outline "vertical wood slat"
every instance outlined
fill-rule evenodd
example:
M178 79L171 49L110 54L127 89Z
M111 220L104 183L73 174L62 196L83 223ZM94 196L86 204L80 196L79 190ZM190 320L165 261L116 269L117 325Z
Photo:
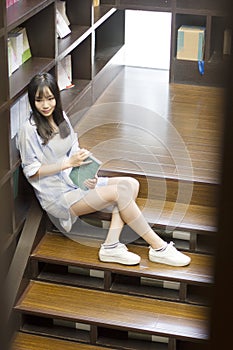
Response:
M21 235L13 258L9 269L5 285L8 301L7 318L9 319L11 312L13 306L20 286L27 263L34 243L35 237L37 233L42 217L42 210L37 202L33 201L24 225L24 227Z

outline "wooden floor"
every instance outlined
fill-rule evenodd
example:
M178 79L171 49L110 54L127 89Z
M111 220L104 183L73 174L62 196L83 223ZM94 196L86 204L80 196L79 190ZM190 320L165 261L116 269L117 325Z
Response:
M168 71L130 67L125 67L97 101L77 124L76 128L79 134L81 146L89 149L104 162L103 169L108 168L142 174L161 176L174 179L182 179L212 183L219 183L220 147L221 143L223 112L222 105L225 92L221 88L172 84L168 82Z

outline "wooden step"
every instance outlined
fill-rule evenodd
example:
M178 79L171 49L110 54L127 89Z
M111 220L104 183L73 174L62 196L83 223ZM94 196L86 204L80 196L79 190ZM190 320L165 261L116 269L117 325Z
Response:
M218 182L211 182L199 180L193 180L193 178L181 178L177 176L169 176L165 171L161 176L157 175L151 175L149 171L143 174L139 172L137 167L134 169L133 167L127 170L124 170L124 163L121 159L116 166L113 161L108 162L104 167L100 169L98 175L111 177L122 176L131 176L137 179L140 185L139 194L139 198L145 198L161 200L165 200L171 202L189 203L192 205L197 205L211 207L216 207L217 201L217 196L219 184ZM129 162L131 166L131 162Z
M137 202L138 206L139 206L148 222L156 228L168 229L173 230L179 230L202 234L204 233L209 234L216 232L216 222L217 212L216 208L203 205L189 205L178 203L153 199L147 199L138 197ZM110 220L111 214L103 211L87 215L84 217L93 217L98 218L102 220Z
M84 344L71 341L62 340L49 337L36 335L34 334L30 334L22 332L18 332L15 337L12 345L11 350L103 350L107 348L102 346Z
M153 228L156 231L160 230L162 235L168 235L168 237L176 242L178 247L182 249L187 249L190 251L202 253L213 253L215 236L216 236L217 226L216 220L217 216L217 211L216 207L206 205L206 203L202 205L180 203L166 200L154 199L149 199L142 197L137 197L137 203L148 222ZM83 220L91 220L108 221L112 218L110 212L99 211L79 217ZM179 234L180 231L185 233L185 241L181 242L184 236ZM177 236L177 230L178 232L178 239Z
M113 330L132 331L146 334L157 335L179 339L194 341L206 341L208 338L208 317L209 309L205 307L165 301L148 298L144 298L100 291L68 286L35 281L31 281L23 294L14 307L16 311L24 315L31 315L53 319L59 319L86 324L92 327L102 327ZM98 339L98 330L96 334Z
M195 295L200 287L208 288L213 283L212 272L213 258L208 255L188 253L192 260L190 265L185 267L176 267L150 262L148 258L148 247L133 245L128 245L129 250L141 256L141 261L139 265L133 266L129 266L113 263L107 263L101 262L98 258L98 253L100 242L96 241L95 246L90 246L89 241L79 242L71 239L61 234L47 233L43 238L32 254L31 259L34 263L43 262L49 264L83 268L93 275L99 275L94 271L103 271L103 288L106 290L113 290L117 288L122 291L129 293L143 294L148 295L149 291L143 286L153 284L152 293L156 293L155 282L158 280L179 283L176 292L166 294L166 290L161 291L161 298L192 302L192 298L197 302ZM39 277L44 279L53 278L52 274L45 275L42 271ZM71 283L77 284L77 277L73 280L68 276ZM130 286L129 280L130 276L137 286L132 283ZM61 280L63 282L68 281L64 275ZM129 276L125 283L122 276ZM37 266L35 277L40 273ZM192 290L191 286L197 287L196 291ZM161 282L158 286L160 291L161 286ZM57 272L59 275L59 268ZM52 270L48 269L48 272Z

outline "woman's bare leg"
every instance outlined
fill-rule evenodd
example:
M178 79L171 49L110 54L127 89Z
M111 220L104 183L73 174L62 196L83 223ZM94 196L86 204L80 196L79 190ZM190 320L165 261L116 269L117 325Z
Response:
M118 209L119 213L116 210L114 213L112 225L111 224L109 234L114 233L118 240L124 224L125 223L139 235L142 237L155 249L160 248L166 244L150 227L137 205L135 201L136 195L137 197L138 188L129 181L128 178L115 178L115 180L109 181L109 185L90 190L84 198L73 205L71 208L72 213L77 216L84 215L92 212L101 210L113 204Z
M121 217L117 206L114 206L113 210L112 211L112 216L108 233L105 242L106 245L112 245L119 241L122 230L125 224ZM136 200L139 190L139 184L137 180L131 177L124 178L120 177L113 177L108 179L108 185L112 185L119 184L120 181L125 180L123 181L128 181L130 187L131 186L132 186L133 194L133 199Z
M185 266L189 264L191 259L187 256L176 250L172 242L167 245L151 228L142 214L135 201L138 191L138 184L127 178L119 178L108 182L110 183L107 186L99 187L89 191L86 196L71 207L72 214L78 216L101 210L112 205L114 206L113 214L109 232L105 244L101 246L99 253L99 257L101 261L110 262L115 262L130 265L134 265L140 263L140 257L136 254L127 251L126 245L118 244L120 234L125 223L147 242L151 246L149 250L149 260L153 262L166 264L174 266Z

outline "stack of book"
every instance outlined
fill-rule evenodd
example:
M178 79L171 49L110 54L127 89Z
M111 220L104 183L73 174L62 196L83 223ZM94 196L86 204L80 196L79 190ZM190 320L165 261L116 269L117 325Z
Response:
M32 56L28 39L26 29L22 27L18 27L8 33L8 57L9 77L16 70L25 62Z

